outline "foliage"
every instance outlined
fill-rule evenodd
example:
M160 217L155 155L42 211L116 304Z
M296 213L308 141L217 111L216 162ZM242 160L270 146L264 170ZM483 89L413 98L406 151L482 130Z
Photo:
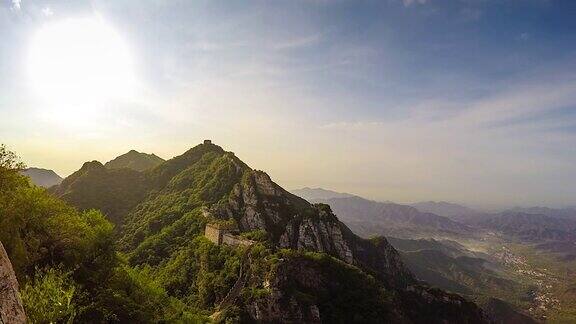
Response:
M241 233L240 237L255 241L261 242L266 241L269 237L268 238L268 233L264 230L258 229L260 230L255 230L247 232Z
M98 323L102 322L133 323L184 322L206 322L205 318L189 311L188 307L176 298L170 297L148 267L131 268L124 265L114 269L112 276L100 287L85 295L81 303L85 305L78 317L78 322L85 322Z
M43 269L38 269L33 280L27 283L21 291L22 298L28 318L33 323L52 323L63 322L72 323L77 311L77 305L73 302L73 298L77 292L76 283L71 279L70 275L56 268Z
M196 223L201 221L192 219L201 214L201 207L215 204L225 199L239 181L244 171L235 159L217 150L205 152L201 157L196 156L195 148L181 156L167 162L152 170L149 175L153 182L157 182L166 174L173 174L177 165L183 168L162 188L150 193L146 199L137 206L133 210L127 217L120 240L120 247L125 251L137 249L140 244L149 245L151 240L155 240L168 238L172 241L187 240L186 234L182 226L191 222ZM188 155L192 155L194 163L186 168L177 163ZM202 231L206 220L202 220ZM204 151L201 145L197 150ZM166 258L165 254L160 258Z
M100 212L93 210L79 212L40 188L31 184L15 170L0 166L0 174L9 176L3 178L3 190L0 196L0 240L4 245L23 289L25 306L33 320L40 323L67 321L74 317L77 322L157 322L161 321L176 322L204 322L205 318L190 311L189 307L177 300L168 296L163 287L153 279L149 267L133 269L126 265L115 250L113 226ZM7 157L0 157L4 161L13 161L12 154ZM4 163L12 168L18 164Z
M189 243L190 245L173 254L167 261L157 268L157 274L167 291L172 295L181 298L194 307L202 309L211 309L217 301L221 300L236 281L240 264L241 252L237 249L225 246L218 246L199 236Z
M132 150L127 153L121 155L105 164L105 167L109 169L128 168L137 171L144 171L160 165L164 160L154 154L141 153L134 150Z
M392 302L392 293L386 290L381 283L358 268L347 264L324 253L306 252L291 252L289 258L298 260L302 259L313 262L323 276L324 286L318 290L311 290L303 289L302 293L304 293L318 305L321 313L325 315L322 319L328 322L385 322L389 317L392 309L394 309ZM298 286L293 289L299 290Z
M145 176L141 173L127 168L117 169L107 169L99 162L93 161L84 163L81 169L77 171L65 179L61 184L50 189L54 194L69 203L81 210L94 209L100 209L108 218L108 219L118 226L123 223L123 219L130 209L140 202L150 190L150 185Z
M61 201L51 196L43 189L30 184L25 178L19 175L15 175L15 179L0 197L0 238L10 256L18 278L22 280L25 274L32 274L36 266L57 265L61 263L69 269L85 261L90 257L100 255L105 252L110 253L107 249L112 239L112 227L99 212L94 211L78 212Z

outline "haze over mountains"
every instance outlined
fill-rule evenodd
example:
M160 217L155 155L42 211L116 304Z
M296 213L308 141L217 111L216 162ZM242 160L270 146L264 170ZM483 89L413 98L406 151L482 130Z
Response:
M576 282L575 272L567 270L576 258L576 229L574 221L574 210L570 208L558 209L543 207L515 208L495 213L480 212L461 205L444 202L424 202L407 205L371 201L357 196L339 198L332 191L316 189L326 195L319 199L314 194L306 196L307 191L299 191L308 201L325 203L331 206L336 215L355 232L362 236L386 235L393 246L400 252L402 259L416 277L438 287L465 295L475 300L490 313L507 314L504 323L529 322L519 311L529 313L536 318L543 320L549 317L564 318L573 310L576 300L569 291Z
M414 237L422 233L435 234L468 234L472 231L468 226L454 221L446 217L430 213L422 212L413 207L394 203L384 203L371 201L360 197L349 197L347 198L313 199L312 201L316 203L325 203L331 206L334 212L357 233L366 237L377 235L389 235L393 234L401 237L405 236Z
M427 212L432 213L450 218L454 220L463 222L476 220L486 215L486 213L475 210L468 207L453 203L445 202L439 202L430 201L426 202L421 202L410 204L410 205L423 212Z
M48 188L54 185L60 184L64 178L61 177L52 170L44 169L40 168L30 167L20 172L24 175L30 178L33 183L39 186L43 187Z
M291 190L290 192L307 200L312 201L322 199L339 198L343 198L354 197L354 195L346 193L342 193L330 190L319 188L310 188L306 187L304 188Z

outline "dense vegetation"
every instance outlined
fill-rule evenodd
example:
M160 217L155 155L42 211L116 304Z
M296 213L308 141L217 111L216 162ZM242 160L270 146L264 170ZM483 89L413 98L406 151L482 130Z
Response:
M127 168L119 169L107 169L98 161L85 162L81 169L77 171L68 177L58 186L50 188L50 191L62 199L81 210L85 210L95 208L101 211L117 226L123 222L124 215L133 207L142 200L150 188L148 181L141 173Z
M142 171L150 169L155 167L159 165L165 161L154 154L148 154L139 152L132 150L127 153L121 155L105 164L105 168L114 169L126 168L138 171Z
M22 288L22 295L26 310L31 321L37 323L66 322L73 319L79 322L153 322L178 318L191 320L195 318L184 304L173 298L169 298L165 290L152 279L145 269L128 267L115 250L113 226L100 212L93 210L79 212L47 193L44 189L34 186L18 172L23 166L12 152L0 145L0 240L4 244Z

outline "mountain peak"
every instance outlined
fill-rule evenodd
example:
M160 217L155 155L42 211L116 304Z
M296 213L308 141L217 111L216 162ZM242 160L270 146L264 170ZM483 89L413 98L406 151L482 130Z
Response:
M111 169L128 168L137 171L144 171L155 167L164 162L163 159L153 154L142 153L133 149L128 152L119 156L105 164L105 168Z
M20 173L30 178L33 183L39 186L47 188L52 186L57 185L62 182L63 178L61 177L52 170L41 168L31 167L21 171Z
M92 160L94 161L88 161L83 164L80 170L86 170L99 169L103 169L104 167L104 165L100 162L96 160Z

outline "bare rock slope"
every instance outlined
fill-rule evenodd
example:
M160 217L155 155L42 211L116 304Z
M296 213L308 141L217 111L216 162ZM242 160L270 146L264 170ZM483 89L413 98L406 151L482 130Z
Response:
M18 288L18 283L10 261L4 248L0 241L0 323L8 323L13 324L26 323L26 318Z

